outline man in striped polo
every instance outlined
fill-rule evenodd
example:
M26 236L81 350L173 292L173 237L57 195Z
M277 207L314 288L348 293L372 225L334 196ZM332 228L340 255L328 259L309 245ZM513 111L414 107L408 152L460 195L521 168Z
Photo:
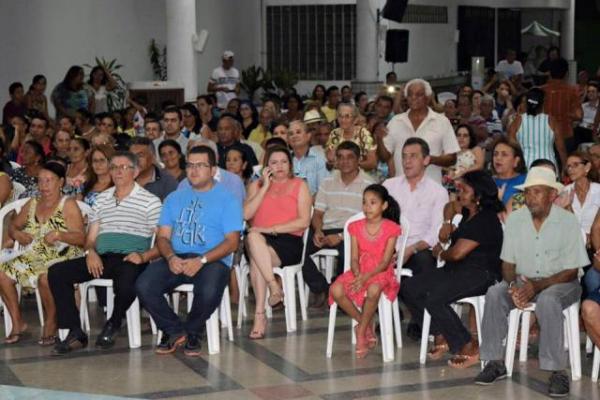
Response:
M59 329L70 329L66 339L55 344L54 353L60 355L87 346L88 338L82 330L74 295L74 284L88 281L97 278L112 279L115 295L113 312L96 341L96 345L104 349L112 347L115 343L114 339L120 327L127 310L135 299L135 281L149 261L159 256L158 248L151 246L152 237L155 232L161 209L160 200L135 182L139 170L137 157L129 152L117 152L111 157L109 169L114 186L99 195L89 220L88 231L85 247L85 257L59 263L51 267L48 273L49 284L56 304L58 325Z
M326 303L329 285L322 273L318 270L310 256L322 249L336 249L338 253L337 268L336 274L342 274L344 267L344 254L343 229L346 222L351 216L362 211L362 197L364 189L374 182L370 177L359 169L360 149L358 145L350 141L346 141L339 144L336 150L336 162L337 170L329 177L323 179L316 194L316 199L314 211L311 223L312 228L307 243L305 262L303 266L303 276L306 283L314 295L310 308L322 308Z

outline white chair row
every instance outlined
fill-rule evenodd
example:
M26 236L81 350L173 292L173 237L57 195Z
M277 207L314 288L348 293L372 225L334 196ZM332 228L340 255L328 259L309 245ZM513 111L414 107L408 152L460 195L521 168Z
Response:
M402 341L398 300L391 301L382 293L378 304L378 308L380 332L380 338L382 346L382 357L384 362L390 362L394 360L394 333L396 338L396 344L398 348L402 348ZM402 234L398 239L396 245L397 256L396 277L400 283L401 275L401 267L407 240L410 229L408 221L403 215L401 219ZM350 223L364 218L364 214L361 212L350 218L346 223L344 229L344 271L350 270L351 250L351 240L348 231L348 227ZM326 353L327 358L332 358L336 318L338 305L334 302L330 308ZM357 321L352 321L352 343L355 344L356 340L354 333L354 327Z

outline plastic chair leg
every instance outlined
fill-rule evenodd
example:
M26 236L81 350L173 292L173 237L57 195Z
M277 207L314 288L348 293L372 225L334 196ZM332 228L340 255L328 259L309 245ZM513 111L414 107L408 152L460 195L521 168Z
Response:
M429 341L430 323L431 325L431 317L428 311L425 309L424 311L422 329L421 342L420 347L419 360L420 364L425 365L427 356L427 348Z
M332 355L333 343L334 340L335 326L337 310L337 303L333 303L330 307L328 327L327 343L326 348L326 357L331 359Z

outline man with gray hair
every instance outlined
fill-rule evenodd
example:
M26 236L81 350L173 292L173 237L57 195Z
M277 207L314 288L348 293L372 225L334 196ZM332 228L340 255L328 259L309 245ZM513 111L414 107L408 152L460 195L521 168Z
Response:
M393 156L397 176L403 175L402 158L402 149L405 141L411 137L420 137L428 143L430 150L430 165L427 169L427 175L437 182L441 182L441 167L448 167L455 164L456 154L460 149L451 122L442 114L438 114L428 106L433 93L430 84L422 79L413 79L406 84L404 90L409 106L409 110L392 118L387 126L388 132L386 136L382 138L376 135L377 143L377 152L380 159L385 162Z
M554 172L544 167L532 167L524 183L516 188L524 191L526 206L510 214L505 225L504 240L500 257L502 261L502 281L489 288L485 297L485 307L482 320L481 345L478 358L476 349L470 354L457 355L449 364L454 367L464 368L479 362L479 358L488 363L475 379L475 384L488 385L507 376L507 371L504 363L505 351L502 344L508 330L508 313L515 308L525 309L535 302L535 312L540 326L539 349L539 365L542 370L551 371L549 382L549 395L553 397L567 396L569 392L569 379L564 371L567 363L567 356L564 349L563 310L580 301L581 287L578 279L582 269L589 261L576 215L552 204L564 186L557 182Z
M226 168L225 164L227 151L234 145L242 150L245 154L248 161L253 166L257 165L258 163L255 153L250 146L240 141L241 129L240 123L230 114L225 114L220 117L217 128L218 144L217 142L218 158L218 164L220 168Z
M487 132L490 137L503 133L503 126L501 121L495 108L495 101L493 97L489 94L485 94L481 99L480 106L480 113L481 117L485 120L485 124Z
M98 196L89 219L85 250L85 257L58 263L49 268L48 280L56 306L58 327L69 330L68 336L62 341L55 343L54 354L61 355L87 346L88 338L81 328L79 313L75 301L74 284L100 278L112 279L115 295L113 313L104 326L96 341L96 346L106 350L114 345L116 336L127 311L136 297L134 284L137 278L150 260L159 257L158 249L150 246L155 232L161 209L161 201L154 195L140 186L135 180L139 173L137 157L129 152L117 152L110 158L109 169L114 186L102 192Z
M327 170L325 158L311 147L311 133L308 131L304 122L296 120L291 122L288 131L288 143L292 150L293 168L295 176L305 179L309 187L310 193L314 198L323 179L329 176L329 171Z

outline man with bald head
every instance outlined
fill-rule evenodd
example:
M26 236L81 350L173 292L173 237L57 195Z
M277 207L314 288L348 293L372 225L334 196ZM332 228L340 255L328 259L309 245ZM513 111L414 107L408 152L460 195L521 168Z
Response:
M441 167L448 167L455 164L456 154L460 149L451 122L442 114L438 114L428 106L433 93L430 85L427 81L420 79L413 79L406 84L404 89L409 105L409 110L392 118L387 126L388 132L384 138L377 137L377 152L380 159L385 162L393 157L397 176L403 175L402 162L402 149L406 140L411 137L419 137L426 141L430 149L430 165L427 169L427 175L439 183L441 182Z
M552 170L544 167L531 167L525 182L516 188L524 191L526 206L510 214L505 225L504 240L500 257L502 261L502 281L489 288L486 296L482 324L480 359L488 363L475 380L476 384L487 385L506 377L507 371L504 364L505 352L502 343L508 331L508 313L516 307L523 309L535 303L535 313L540 326L539 347L539 363L540 369L552 372L549 379L549 395L553 397L567 396L569 392L569 379L564 371L567 363L567 354L564 349L563 310L580 300L581 288L578 278L582 267L587 266L589 262L578 221L574 214L552 204L562 187ZM462 368L478 363L477 354L456 355L450 366Z
M246 155L247 160L251 163L252 166L257 165L258 163L255 153L250 146L240 141L241 127L240 123L230 114L226 114L221 116L218 123L217 129L218 143L217 141L218 159L218 164L220 168L226 168L225 164L227 151L232 147L235 146L242 150Z

